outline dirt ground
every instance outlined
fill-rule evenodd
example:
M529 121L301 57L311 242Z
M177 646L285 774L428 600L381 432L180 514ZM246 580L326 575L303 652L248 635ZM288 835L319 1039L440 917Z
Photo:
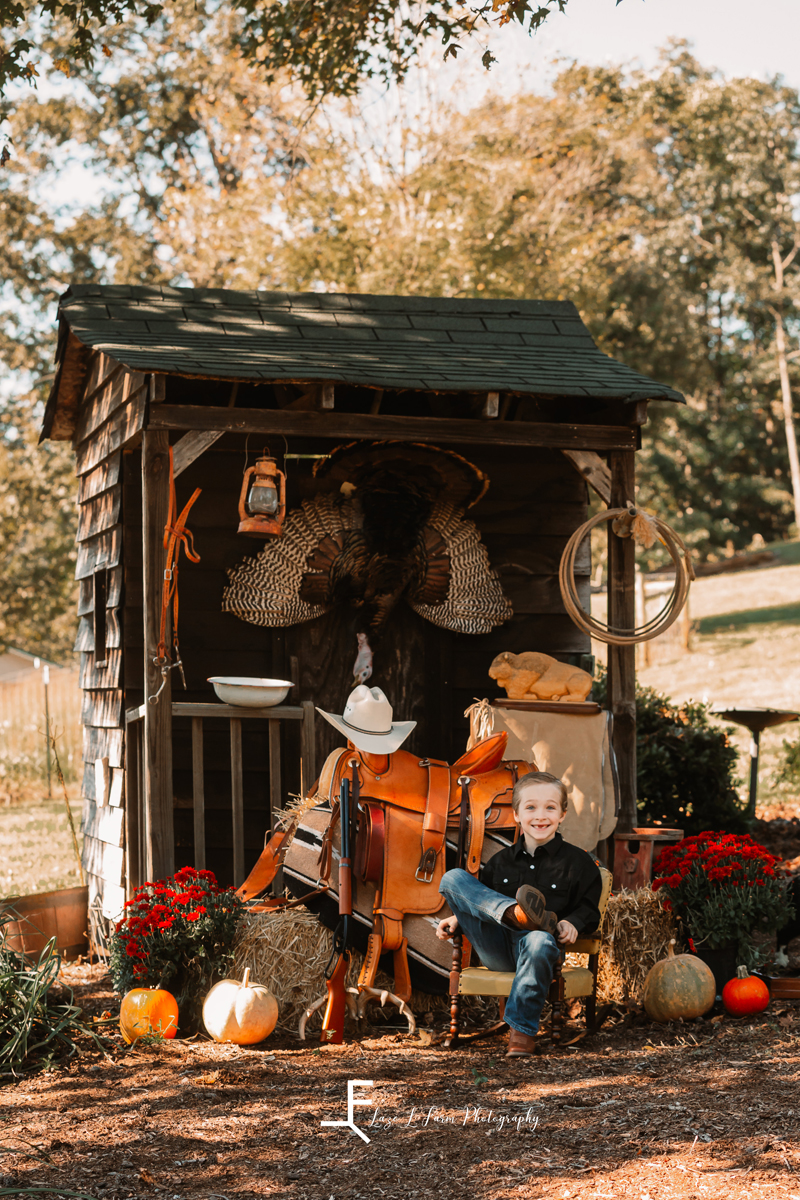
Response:
M800 1200L800 1003L782 1001L757 1018L736 1020L716 1009L699 1021L658 1026L638 1012L617 1009L598 1034L559 1049L544 1028L535 1058L508 1061L502 1036L445 1051L436 1025L412 1037L382 1025L357 1033L340 1048L300 1042L292 1030L279 1031L259 1047L241 1049L198 1039L125 1046L114 1029L109 1054L93 1050L52 1070L31 1072L0 1086L0 1196L69 1195L101 1200L245 1200L272 1195L294 1200L405 1200L412 1197L575 1200L691 1200L760 1196ZM66 965L61 973L87 1015L118 1014L118 1002L102 965ZM794 807L764 811L755 835L794 865L800 865L800 820ZM346 1120L348 1080L360 1080L354 1118L368 1142L351 1128L321 1124ZM581 1023L576 1020L565 1041L580 1037Z
M621 1019L589 1041L557 1051L545 1035L538 1058L506 1062L500 1038L449 1052L391 1032L323 1049L285 1037L252 1050L181 1041L87 1056L71 1066L23 1078L2 1090L0 1183L5 1195L23 1196L29 1187L115 1200L130 1197L198 1198L240 1200L269 1195L314 1200L369 1197L486 1197L623 1198L800 1196L799 1012L794 1006L784 1005L751 1022L719 1016L679 1026L663 1027ZM97 966L70 971L87 1009L115 1006ZM355 1094L370 1102L354 1111L368 1144L349 1128L320 1125L346 1118L348 1079L373 1081Z

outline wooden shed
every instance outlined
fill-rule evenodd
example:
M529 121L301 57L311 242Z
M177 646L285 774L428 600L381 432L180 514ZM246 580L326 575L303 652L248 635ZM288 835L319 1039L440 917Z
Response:
M224 883L240 882L260 851L274 809L313 780L315 767L338 741L328 723L313 720L314 705L339 713L352 686L349 621L338 611L286 628L259 628L221 610L227 571L260 547L237 533L241 476L265 444L287 471L288 509L314 494L313 459L346 442L396 439L457 450L487 474L492 486L470 513L515 612L493 632L472 636L435 627L404 605L397 606L371 682L384 688L398 717L419 722L408 745L414 752L453 760L468 737L464 711L474 698L499 694L486 671L498 651L540 650L584 666L591 647L563 610L556 574L564 544L587 515L587 481L614 506L634 499L634 460L650 400L682 401L682 396L601 353L571 302L252 292L164 287L91 285L71 287L60 300L56 379L46 409L42 437L73 441L79 485L78 579L84 727L84 858L93 894L101 894L105 914L115 916L132 887L186 864L207 865ZM173 672L156 705L146 703L163 682L155 665L164 563L163 532L168 510L171 446L180 508L196 486L203 490L188 519L201 562L180 565L180 636L187 690ZM624 820L635 816L634 651L610 654L610 687ZM248 712L219 705L207 680L212 675L283 677L296 683L283 707ZM617 624L634 623L633 544L610 538L610 618ZM587 549L581 561L588 609L590 563Z

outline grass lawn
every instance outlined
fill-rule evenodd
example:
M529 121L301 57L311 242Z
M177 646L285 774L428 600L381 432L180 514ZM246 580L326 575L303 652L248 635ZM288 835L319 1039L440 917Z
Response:
M31 893L79 885L80 881L63 800L20 804L0 809L0 896ZM80 821L79 808L73 803L73 819L78 827Z

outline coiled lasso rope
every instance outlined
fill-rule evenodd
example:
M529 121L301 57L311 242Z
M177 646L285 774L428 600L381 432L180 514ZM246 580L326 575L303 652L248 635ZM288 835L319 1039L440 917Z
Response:
M614 508L598 514L575 531L564 550L559 569L559 583L564 604L574 624L592 637L608 644L619 646L631 646L657 637L673 624L688 599L689 587L695 577L689 551L683 541L665 522L629 504L626 508ZM675 565L676 576L675 585L669 598L663 609L643 626L628 630L617 628L601 622L585 612L578 597L575 579L575 560L581 544L594 528L606 521L613 521L612 531L620 537L633 537L638 545L648 549L658 540L666 547Z

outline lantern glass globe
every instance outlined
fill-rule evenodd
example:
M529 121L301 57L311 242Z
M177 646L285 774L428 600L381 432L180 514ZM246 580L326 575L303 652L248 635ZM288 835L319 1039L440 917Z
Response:
M254 483L250 490L247 505L249 513L253 515L259 515L274 516L279 510L279 498L277 490L273 484Z

